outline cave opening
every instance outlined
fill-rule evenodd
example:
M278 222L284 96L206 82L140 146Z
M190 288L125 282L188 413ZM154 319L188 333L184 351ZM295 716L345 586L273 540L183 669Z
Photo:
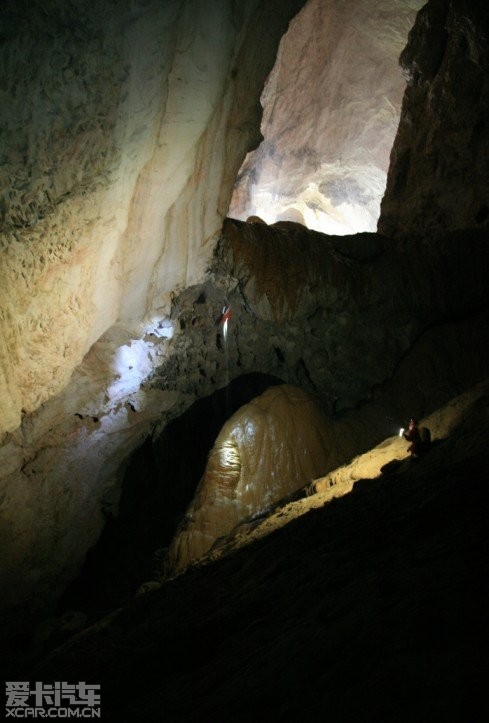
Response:
M291 22L287 33L282 37L275 65L267 80L260 100L264 109L261 129L263 140L259 147L247 156L238 174L228 215L243 220L254 216L270 224L280 221L299 222L314 230L341 235L376 230L381 200L385 190L390 153L399 120L405 83L398 61L416 13L423 3L415 0L400 0L377 3L374 13L369 3L347 2L341 4L322 0L309 0Z

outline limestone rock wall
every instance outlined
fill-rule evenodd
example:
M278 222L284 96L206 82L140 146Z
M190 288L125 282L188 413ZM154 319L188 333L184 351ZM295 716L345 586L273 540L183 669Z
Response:
M0 281L0 401L3 412L0 431L12 431L19 426L22 411L28 413L65 387L72 372L94 342L117 320L138 332L141 321L151 319L155 309L168 309L170 293L202 278L227 209L232 183L246 150L256 145L260 110L257 101L264 80L273 63L277 43L291 16L302 5L298 0L236 3L226 0L183 0L92 3L88 1L2 2L0 169L1 250Z
M102 3L80 0L6 0L0 6L0 210L0 435L0 608L41 606L54 597L77 572L86 553L99 536L105 517L117 507L117 487L124 461L144 439L157 419L178 414L192 399L174 389L164 393L140 386L169 353L174 331L169 315L172 294L203 279L222 225L236 173L247 150L257 144L261 109L257 100L273 63L280 36L301 4L298 0L249 0L238 3L228 0L108 0Z
M385 186L391 148L398 124L405 83L397 61L422 0L351 0L339 3L332 0L310 0L292 22L281 42L278 57L262 96L264 111L262 126L263 142L257 150L249 154L240 171L230 208L230 216L245 220L248 216L257 215L270 224L278 220L299 221L314 229L333 234L375 230Z
M440 238L449 230L464 228L489 228L489 156L487 152L489 141L488 113L489 109L489 17L484 2L466 2L462 0L430 0L420 12L400 60L408 85L404 99L398 132L393 147L386 191L382 204L378 228L381 233L398 238L427 232Z
M300 224L284 223L269 227L229 220L225 225L221 252L237 283L231 299L236 327L245 329L252 314L256 344L244 344L238 335L239 360L244 369L252 365L262 370L261 364L271 373L321 395L325 410L337 414L376 394L420 335L429 328L446 320L470 316L487 306L486 274L488 259L485 236L480 234L451 235L442 243L431 245L416 241L401 248L374 234L332 237L305 230ZM266 353L266 361L259 356Z

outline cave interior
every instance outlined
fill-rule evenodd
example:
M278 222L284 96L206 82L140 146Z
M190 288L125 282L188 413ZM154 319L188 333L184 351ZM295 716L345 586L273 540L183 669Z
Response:
M210 0L103 0L5 0L0 9L0 397L3 410L0 433L0 646L8 716L24 707L7 694L12 681L39 681L99 684L102 719L109 721L380 721L481 721L486 718L487 640L489 401L489 16L484 0L350 0L341 4L331 0ZM412 417L431 432L431 447L421 458L411 457L401 431Z

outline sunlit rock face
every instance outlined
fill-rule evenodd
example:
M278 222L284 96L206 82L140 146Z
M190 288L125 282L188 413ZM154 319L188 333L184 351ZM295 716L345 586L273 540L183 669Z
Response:
M402 68L408 83L398 131L393 148L387 186L378 227L380 232L398 238L427 232L441 238L447 230L463 228L489 228L489 125L487 121L489 109L489 17L485 3L430 0L420 12L401 58Z
M310 0L293 21L281 44L277 60L262 96L264 111L262 126L263 141L259 148L248 156L240 172L228 215L244 220L251 215L258 215L269 223L282 220L304 223L310 228L333 234L345 234L376 229L380 205L385 186L390 152L398 123L405 82L398 64L398 58L414 20L415 14L422 4L420 0L349 0L339 3L332 0Z
M30 412L66 386L72 372L95 340L117 320L129 327L126 339L143 334L139 325L168 309L170 292L195 282L203 275L228 206L232 185L245 152L258 141L259 107L257 101L264 80L273 63L277 43L291 16L302 4L296 0L284 3L249 1L238 5L230 0L205 2L144 0L99 3L58 0L44 5L21 2L2 3L2 62L0 207L1 211L0 372L1 431L12 431L20 425L21 411Z
M176 535L169 552L169 571L176 572L202 557L219 537L229 534L236 525L269 509L277 501L305 485L326 468L331 444L328 434L328 422L311 397L299 388L290 386L278 386L270 389L236 412L222 428L210 453L206 469L194 499L186 514L182 528Z

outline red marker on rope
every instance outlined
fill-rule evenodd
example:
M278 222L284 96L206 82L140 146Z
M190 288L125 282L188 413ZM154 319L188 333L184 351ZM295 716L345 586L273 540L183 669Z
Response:
M223 324L227 321L229 321L232 315L231 308L229 304L228 306L223 308L223 310L220 322Z

